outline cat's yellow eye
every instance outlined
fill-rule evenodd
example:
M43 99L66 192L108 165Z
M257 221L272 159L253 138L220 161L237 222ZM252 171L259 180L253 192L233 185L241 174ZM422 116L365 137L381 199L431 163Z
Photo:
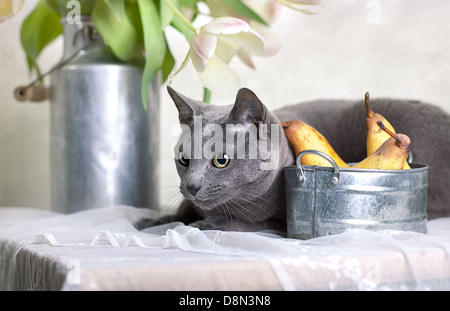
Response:
M189 166L190 162L190 159L186 157L184 153L181 153L178 160L180 164L182 164L184 166Z
M212 162L215 167L219 168L223 168L227 166L229 164L230 160L229 156L227 154L223 153L218 153L220 154L215 155Z

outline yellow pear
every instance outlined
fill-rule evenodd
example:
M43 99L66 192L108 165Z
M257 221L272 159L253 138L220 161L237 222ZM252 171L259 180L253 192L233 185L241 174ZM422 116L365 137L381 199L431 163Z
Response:
M386 131L391 137L386 140L378 149L362 161L352 166L353 168L376 169L383 169L392 170L403 169L407 159L411 146L411 140L407 135L401 134L395 134L384 126L382 122L378 121L377 123L382 130Z
M391 124L385 117L378 113L375 113L370 106L369 99L369 94L370 93L366 92L365 97L365 102L367 115L366 119L367 131L367 156L369 156L374 152L387 140L391 137L388 133L381 128L377 123L379 121L390 131L395 134L396 132L394 128ZM410 169L409 165L406 161L403 169Z
M292 120L287 122L282 122L281 124L284 129L284 132L288 140L294 149L296 157L301 152L308 149L317 150L329 155L336 163L340 167L348 167L350 166L344 162L336 152L324 136L315 128L299 120ZM308 155L303 156L301 160L302 165L332 166L328 161L321 157L316 155L306 154Z

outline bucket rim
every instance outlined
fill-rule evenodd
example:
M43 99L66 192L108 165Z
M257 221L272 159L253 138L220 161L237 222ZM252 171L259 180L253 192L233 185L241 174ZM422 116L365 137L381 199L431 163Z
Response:
M411 169L404 169L406 170L400 169L396 170L378 169L370 169L346 167L339 167L339 172L350 172L373 173L385 173L400 174L416 172L427 171L429 167L427 164L421 163L409 163ZM314 165L302 165L302 169L308 171L334 171L334 167L326 167ZM290 165L283 168L283 169L288 171L293 170L298 170L298 167L295 165ZM347 163L350 165L357 164L355 163Z

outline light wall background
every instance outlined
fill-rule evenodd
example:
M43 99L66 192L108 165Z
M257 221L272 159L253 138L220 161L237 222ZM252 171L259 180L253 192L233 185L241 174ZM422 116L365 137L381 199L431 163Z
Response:
M370 91L372 97L385 97L418 99L438 105L450 113L450 2L446 0L338 0L323 0L323 9L319 15L309 16L284 8L279 18L271 27L283 44L278 54L269 58L253 58L258 70L251 70L238 60L233 60L230 66L241 75L242 85L251 88L269 108L275 109L284 105L318 98L362 99L366 91ZM49 102L43 102L38 104L18 103L11 94L16 86L25 84L30 80L19 38L21 23L38 1L27 0L22 10L14 17L0 25L0 206L22 206L50 209L49 150ZM172 156L172 149L178 128L177 112L163 85L161 91L161 121L160 170L161 198L163 203L168 200L170 190L179 182ZM202 87L193 68L190 64L174 80L171 86L188 96L198 99L202 99ZM43 71L50 69L62 55L62 40L58 39L41 55L40 62ZM170 45L179 66L189 48L182 36L174 31L168 30ZM233 104L234 97L224 98L212 95L212 104Z

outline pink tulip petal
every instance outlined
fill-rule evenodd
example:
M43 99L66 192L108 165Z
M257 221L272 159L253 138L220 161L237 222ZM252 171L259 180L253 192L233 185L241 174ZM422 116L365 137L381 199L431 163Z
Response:
M306 14L316 14L320 12L322 7L321 6L321 0L276 0L280 3L292 9L300 11Z
M216 50L216 54L221 60L227 64L230 63L231 59L236 55L240 48L239 43L235 40L234 36L228 35L230 36L218 36L218 45Z
M252 21L251 20L250 25L263 39L265 44L264 47L263 51L255 51L254 53L260 56L271 56L277 53L281 47L281 42L279 38L275 32L274 32L268 27L259 23Z
M245 53L252 54L256 54L264 52L265 44L264 39L255 31L251 30L250 32L243 32L239 34L226 36L230 41L232 41L239 50L243 50Z
M256 13L268 24L273 24L279 15L282 7L274 0L243 0L242 2L244 3ZM251 24L251 20L249 23Z
M213 93L221 96L228 97L233 96L238 90L240 86L240 81L239 77L227 64L217 57L214 57L209 59L207 68L203 72L199 72L199 77L203 85L207 88Z
M190 56L197 71L202 72L208 65L207 60L213 57L216 50L217 44L217 38L212 35L204 34L202 35L196 35L190 39L190 43L191 49Z
M206 59L210 59L214 54L216 49L217 43L217 39L215 36L206 34L201 34L203 35L196 35L191 38L190 43L191 46L194 50L201 58Z
M247 66L253 69L257 69L256 68L251 59L249 55L241 51L237 54L237 55Z
M207 68L208 64L208 63L207 59L205 59L199 56L196 52L191 50L190 53L190 58L197 72L202 72Z
M246 32L250 31L250 26L244 21L240 19L231 17L220 17L215 19L206 25L202 27L200 33L205 32L215 35L230 35L237 34L241 32Z

